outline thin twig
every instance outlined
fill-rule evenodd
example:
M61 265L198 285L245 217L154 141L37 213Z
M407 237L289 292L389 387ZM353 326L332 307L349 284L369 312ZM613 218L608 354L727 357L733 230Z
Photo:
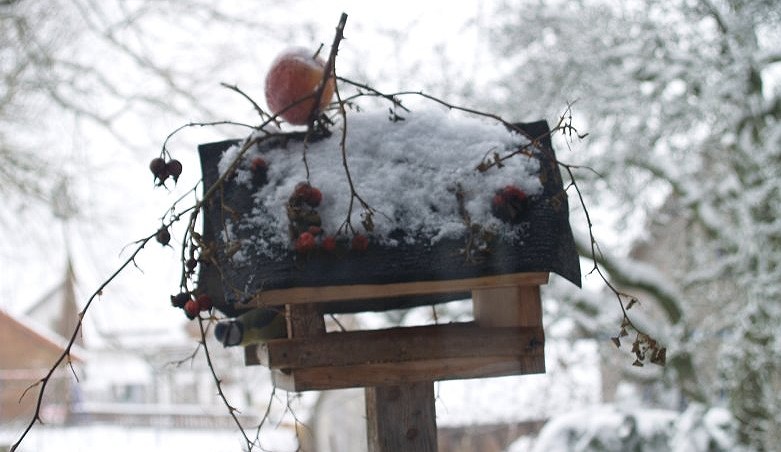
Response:
M269 396L269 400L265 411L258 425L256 430L254 443L258 444L262 451L264 449L260 444L260 436L261 430L265 423L269 418L273 401L276 395L276 387L272 385L272 390Z
M350 191L350 199L345 221L338 229L337 233L342 232L343 228L349 229L350 233L355 233L351 220L355 200L358 200L364 210L365 220L365 224L368 217L369 227L364 229L372 229L371 223L374 210L370 206L358 193L354 184L347 160L347 144L346 146L348 124L346 110L338 86L336 86L335 93L339 107L339 113L342 119L342 131L340 139L340 147L343 167Z
M222 388L222 382L217 374L213 364L207 343L206 334L206 329L204 326L203 318L200 316L197 317L199 327L201 344L203 348L207 363L209 369L216 387L217 394L228 410L229 414L238 428L247 444L248 452L255 446L248 436L236 414L238 410L230 404Z
M348 15L343 12L337 25L329 56L324 68L323 76L315 92L313 106L309 116L308 126L309 130L313 130L313 125L319 114L322 96L326 88L328 81L332 75L336 57L341 40L344 38L344 31Z
M385 94L366 84L363 84L337 75L337 80L347 83L354 86L359 89L359 94L356 96L345 98L345 102L348 102L354 98L364 95L360 90L368 91L378 97L381 97L391 102L394 107L400 108L407 112L411 111L403 105L401 101L396 98L394 94Z
M660 346L657 340L637 327L632 321L627 311L638 301L636 297L621 291L616 288L602 270L598 262L599 246L593 231L593 224L584 197L575 177L571 166L558 162L560 166L566 171L570 178L570 185L575 191L586 218L590 244L590 252L593 265L590 273L596 272L602 281L615 296L621 309L622 317L619 334L611 338L616 347L620 347L620 338L627 335L627 328L633 329L636 333L632 351L638 357L633 364L640 367L645 359L648 348L652 351L651 361L656 364L664 365L666 348ZM624 298L629 298L629 304L624 305Z
M165 139L162 146L162 154L170 157L170 153L167 149L168 142L177 134L184 129L195 127L205 127L223 125L233 125L258 130L260 130L271 121L271 119L264 122L264 124L258 127L243 123L228 120L208 122L191 122L183 125L173 130Z
M338 319L333 313L329 313L329 316L334 323L338 326L341 332L346 332L347 330L345 327Z
M228 83L221 82L220 85L239 94L251 103L253 107L263 121L269 120L273 116L266 112L248 95L236 85L226 84Z
M89 298L84 307L79 313L77 322L65 348L51 367L45 376L40 379L34 386L40 386L34 412L32 418L18 439L11 447L11 452L15 452L34 425L42 421L40 417L44 394L50 380L56 369L66 358L70 359L71 350L74 345L82 326L83 320L88 310L95 299L100 296L105 288L118 277L121 272L132 263L134 263L136 257L146 245L151 240L156 237L156 232L138 241L138 245L131 255L98 287Z

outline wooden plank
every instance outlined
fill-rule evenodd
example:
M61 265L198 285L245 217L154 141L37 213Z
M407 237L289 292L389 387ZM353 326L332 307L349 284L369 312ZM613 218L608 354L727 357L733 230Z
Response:
M328 333L323 336L269 342L256 350L258 354L256 361L265 366L278 369L350 365L374 363L489 356L513 356L521 354L542 354L544 334L541 327L484 328L470 322L377 330Z
M473 312L475 321L479 326L489 328L498 328L519 327L523 328L534 327L542 329L542 311L540 286L515 286L513 287L502 287L484 288L473 291ZM546 373L545 362L543 358L537 362L533 373ZM541 342L544 343L544 329L541 333Z
M296 337L300 338L309 337L316 337L326 334L325 323L322 314L317 305L309 304L286 306L286 315L288 338ZM263 364L259 357L264 355L268 343L252 344L244 347L244 360L246 366L257 365ZM283 343L287 340L276 339L268 342L273 343Z
M388 284L360 284L345 286L297 287L293 288L265 290L258 292L249 302L237 305L246 308L286 304L296 304L326 302L344 300L366 300L368 304L374 299L382 299L392 297L455 293L473 291L486 288L508 286L534 286L547 283L549 278L549 272L533 272L529 273L517 273L471 278L436 281L424 281Z
M437 433L433 382L429 381L402 385L365 388L366 406L368 452L395 452L399 451L420 452L437 452Z
M513 287L500 287L482 288L473 290L473 311L475 320L478 325L485 327L538 326L542 327L542 312L540 292L539 286L515 286Z
M325 324L322 313L316 304L297 304L299 305L286 304L286 314L288 338L318 337L326 334Z
M293 369L288 372L277 370L272 371L273 382L276 387L284 390L296 392L312 390L340 389L344 388L406 384L423 381L482 378L539 373L545 373L544 355L539 353L516 356L491 356L403 362L404 363L380 363L335 367L331 366L297 369Z

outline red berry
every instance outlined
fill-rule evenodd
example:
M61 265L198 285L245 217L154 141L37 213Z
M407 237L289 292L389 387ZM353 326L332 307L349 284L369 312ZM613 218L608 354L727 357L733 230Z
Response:
M335 237L331 236L326 236L322 241L321 246L323 250L330 253L330 252L334 252L336 249L337 243Z
M318 235L322 234L322 228L318 226L314 226L314 225L309 227L307 232L308 232L314 236L318 236Z
M268 173L268 163L264 159L260 157L256 157L251 161L250 168L252 174L252 178L253 184L257 186L261 186L265 185L268 181L267 175Z
M296 185L292 197L296 199L302 200L305 196L305 192L311 187L308 183L304 182L301 182Z
M150 170L153 174L153 175L157 177L161 174L166 170L166 161L162 158L158 157L151 160L149 166Z
M169 175L166 163L164 159L160 157L152 159L149 165L150 170L153 174L155 179L158 185L162 185Z
M302 232L299 236L295 242L294 247L297 252L301 254L305 254L311 251L316 247L316 243L315 238L310 232Z
M186 314L189 319L193 319L198 316L200 309L199 303L193 299L189 299L184 306L184 310Z
M167 174L173 177L175 184L178 180L178 179L182 172L182 165L180 161L173 159L165 164L165 170Z
M297 185L293 192L292 199L295 202L303 202L311 207L315 207L319 206L322 200L322 194L319 189L312 187L309 183L302 182Z
M507 185L501 189L497 190L494 195L491 202L491 211L494 216L506 222L516 224L522 221L527 210L528 204L528 199L526 193L519 188L513 185Z
M157 232L155 236L157 241L161 244L165 246L166 244L167 246L170 241L171 237L169 232L165 226L162 226Z
M527 196L526 193L517 187L515 186L509 185L504 187L501 191L502 196L508 201L512 201L521 202L525 200Z
M251 162L251 171L255 172L262 171L266 171L268 168L268 164L263 158L259 157L255 157Z
M201 294L195 300L198 305L200 311L206 311L212 308L213 304L211 298L206 294Z
M305 202L312 207L316 207L319 206L322 200L322 194L320 190L314 187L310 186L309 190L308 190L304 199Z
M186 267L189 273L194 271L198 264L197 260L194 258L189 258L186 262Z
M356 234L353 238L351 244L351 248L355 251L360 251L360 252L364 251L368 248L369 242L367 237L361 234Z

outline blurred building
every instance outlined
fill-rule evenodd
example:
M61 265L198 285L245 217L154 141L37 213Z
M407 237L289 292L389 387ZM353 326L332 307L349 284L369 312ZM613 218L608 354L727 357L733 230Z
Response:
M40 387L39 381L47 375L53 365L63 354L67 341L59 335L27 318L13 315L0 310L0 381L0 424L7 425L29 421L34 414ZM84 351L78 346L74 346L68 355L52 374L48 382L40 413L41 419L48 423L67 423L73 404L78 398L78 392L72 372L77 372L84 364Z
M110 424L114 425L198 428L235 427L235 422L216 393L214 378L202 355L199 332L186 329L192 324L179 324L165 332L145 330L142 324L136 332L107 332L84 326L76 337L70 351L49 379L39 413L42 421L48 425ZM69 261L62 282L16 313L0 311L0 426L23 426L33 418L40 386L36 385L63 353L76 327L80 310L75 272ZM253 391L267 379L259 369L246 369L241 350L223 350L221 345L209 340L214 365L220 375L224 392L241 411L238 417L252 426L259 418L254 413L266 411L260 404L268 402L268 391ZM252 371L256 373L249 382L245 375Z

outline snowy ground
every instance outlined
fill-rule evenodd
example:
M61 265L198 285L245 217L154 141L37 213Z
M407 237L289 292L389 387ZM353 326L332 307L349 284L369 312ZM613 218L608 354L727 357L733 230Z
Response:
M192 452L242 452L242 436L235 430L206 430L134 427L128 428L120 426L96 425L73 427L44 427L38 426L31 431L18 450L20 452L79 452L98 451L129 452L183 451ZM264 433L261 450L288 451L296 450L294 433L280 426L276 431ZM1 428L0 433L0 450L16 441L19 431L15 430L11 431Z

